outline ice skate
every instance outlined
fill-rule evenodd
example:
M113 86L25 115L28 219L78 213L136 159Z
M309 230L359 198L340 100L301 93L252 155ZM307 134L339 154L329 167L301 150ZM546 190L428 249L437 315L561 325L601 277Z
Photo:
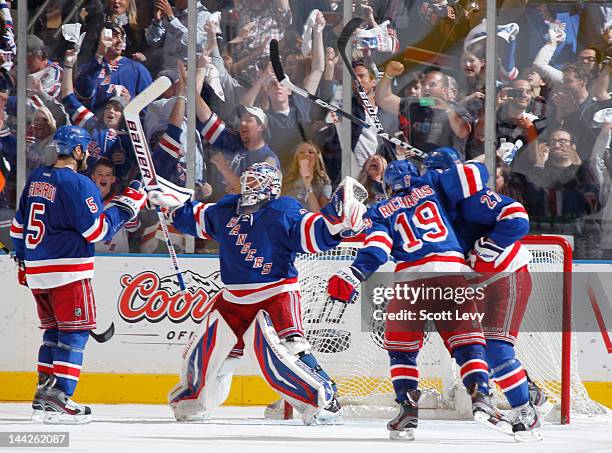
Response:
M548 397L527 375L530 401L534 406L537 412L539 418L545 418L550 412L554 407L554 405L548 401Z
M327 407L323 408L315 417L317 424L326 425L337 425L344 424L344 421L342 417L342 409L339 402L335 396Z
M271 420L283 420L285 417L285 405L284 400L280 399L266 406L264 413L264 418Z
M43 422L46 424L84 424L91 422L91 409L87 406L75 402L68 397L64 392L57 388L52 387L47 390L44 407L45 409Z
M414 429L417 428L418 422L418 403L422 393L418 390L412 390L408 392L408 399L401 402L398 415L392 420L388 422L387 427L389 431L389 437L393 440L414 440Z
M33 413L31 419L34 423L43 423L44 415L45 408L44 408L47 392L55 385L56 377L47 373L38 372L38 380L37 389L32 404Z
M173 411L176 421L181 422L185 422L200 423L208 421L211 417L211 413L204 411L202 405L199 400L180 400L176 401L171 401L170 405Z
M512 423L493 405L489 396L478 390L478 384L472 384L469 391L472 401L472 412L475 420L491 428L507 434L513 434Z
M513 429L515 440L520 442L525 441L539 441L543 439L539 428L541 426L536 409L532 403L529 402L521 406L514 408Z

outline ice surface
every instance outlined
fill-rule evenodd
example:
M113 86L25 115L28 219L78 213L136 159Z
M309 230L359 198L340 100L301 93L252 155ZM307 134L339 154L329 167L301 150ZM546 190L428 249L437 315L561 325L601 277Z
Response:
M578 421L566 426L547 424L543 427L544 442L517 444L511 437L492 431L474 422L466 421L441 421L423 420L416 432L415 442L389 441L384 420L350 420L341 426L302 426L299 421L273 421L263 420L263 407L221 407L215 413L214 422L193 424L174 422L169 407L161 405L91 405L94 419L89 425L73 426L56 426L32 424L30 404L0 403L0 431L68 431L70 435L70 449L31 449L37 452L45 451L96 452L104 453L177 452L211 453L298 452L347 452L355 453L418 452L436 453L441 452L506 452L521 453L535 451L539 453L556 452L612 452L612 424L608 421ZM30 451L21 447L18 451Z

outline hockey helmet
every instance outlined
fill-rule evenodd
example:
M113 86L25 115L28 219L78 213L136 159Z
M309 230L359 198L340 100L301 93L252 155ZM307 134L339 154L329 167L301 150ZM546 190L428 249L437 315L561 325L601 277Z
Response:
M386 186L390 188L393 193L410 187L412 178L420 175L415 165L410 160L396 160L389 163L386 168L384 175L384 181Z
M429 170L446 170L449 168L461 163L461 158L455 149L451 147L441 147L434 150L427 154L423 162Z
M83 151L87 150L92 140L88 131L78 126L61 126L55 133L53 138L56 145L56 150L59 155L73 156L73 153L76 147L80 145Z
M244 213L246 207L249 212L255 212L261 207L280 196L281 191L282 177L280 171L270 164L261 162L250 165L242 174L240 178L241 196L238 207L238 214Z

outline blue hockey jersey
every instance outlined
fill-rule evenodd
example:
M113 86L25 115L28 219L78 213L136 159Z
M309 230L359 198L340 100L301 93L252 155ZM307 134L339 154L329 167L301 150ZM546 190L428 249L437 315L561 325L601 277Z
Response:
M432 178L445 194L442 199L450 216L454 229L462 245L464 252L469 252L480 237L487 237L505 250L496 261L495 265L496 271L513 271L527 264L530 258L529 251L518 242L529 232L529 217L522 204L511 198L495 192L487 187L488 173L484 165L477 163L467 163L442 172L431 171Z
M432 179L433 173L413 178L411 187L396 194L388 200L381 201L368 210L366 217L371 222L366 231L364 247L360 249L353 265L367 278L392 256L397 261L395 271L426 272L465 272L470 270L466 263L462 248L439 198L438 190Z
M94 267L94 243L110 239L129 219L129 214L113 205L105 210L98 188L90 179L73 171L69 168L55 168L50 165L33 170L24 188L10 231L17 257L25 261L27 282L30 288L53 288L78 280L93 277Z
M216 240L220 246L220 259L221 278L226 287L224 298L231 302L245 304L256 303L285 292L298 290L298 273L294 263L297 253L314 253L330 249L338 245L339 240L330 234L322 215L318 213L311 213L303 209L297 200L289 197L280 197L251 215L237 216L236 211L240 195L227 195L217 203L206 204L198 202L187 203L174 213L174 227L184 233L203 238Z

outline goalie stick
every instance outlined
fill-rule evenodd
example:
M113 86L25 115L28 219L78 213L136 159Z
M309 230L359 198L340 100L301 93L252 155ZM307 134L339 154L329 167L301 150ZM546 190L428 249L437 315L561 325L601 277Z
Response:
M96 342L100 343L104 343L108 341L113 337L114 333L114 324L112 321L111 324L107 330L99 334L97 334L90 330L89 334ZM3 242L0 241L0 250L6 254L10 256L11 254L10 250L6 246Z
M270 59L276 77L280 84L291 90L293 92L314 102L318 105L343 117L365 128L370 128L373 126L364 120L353 115L333 105L328 103L322 99L293 84L285 74L282 67L280 60L278 41L274 39L270 41ZM413 151L418 158L423 158L427 155L421 150L414 147L408 143L390 135L383 131L377 129L377 135L387 141L400 146L404 149Z
M145 189L159 188L160 185L157 178L151 154L140 120L140 112L167 90L173 84L168 77L163 76L158 78L143 91L127 104L123 112L134 151ZM183 294L186 292L186 287L175 250L171 241L166 220L159 206L156 206L156 210L160 223L166 244L178 281L180 289Z

